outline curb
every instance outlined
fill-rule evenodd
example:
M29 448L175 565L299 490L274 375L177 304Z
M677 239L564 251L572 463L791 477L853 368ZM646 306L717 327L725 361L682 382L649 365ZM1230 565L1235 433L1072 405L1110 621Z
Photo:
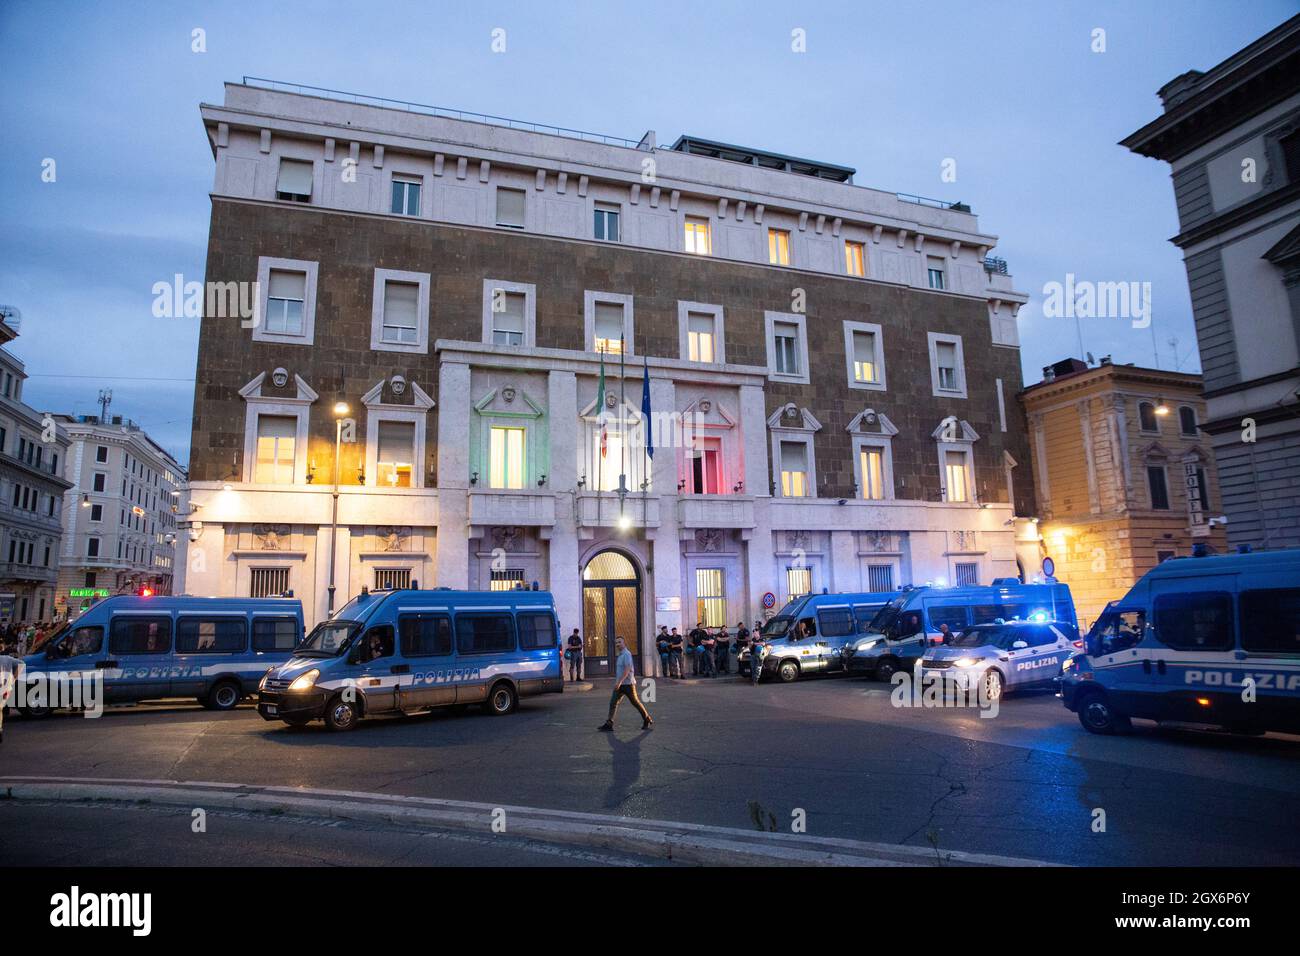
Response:
M951 851L940 854L931 849L795 834L750 831L716 826L428 798L395 796L361 792L217 783L14 776L0 778L0 798L86 802L109 800L174 806L234 809L298 816L420 826L492 834L494 821L504 820L507 835L550 843L606 849L679 862L717 866L1055 866L1041 861Z

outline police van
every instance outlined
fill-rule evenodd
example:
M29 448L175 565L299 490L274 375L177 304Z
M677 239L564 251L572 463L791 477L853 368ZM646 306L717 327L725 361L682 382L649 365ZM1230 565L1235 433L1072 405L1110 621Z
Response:
M272 665L287 661L303 637L303 615L300 601L286 598L206 598L202 597L117 595L99 601L53 635L24 660L26 683L102 675L105 703L123 703L162 698L192 697L210 710L230 710L256 690L259 680ZM46 716L52 708L42 705L20 708L29 716Z
M772 675L787 683L792 682L807 674L834 672L842 670L841 650L846 642L865 632L877 613L895 597L898 592L865 592L857 593L808 595L791 601L762 628L763 650L760 677ZM750 673L751 651L747 648L738 655L738 669L742 675Z
M999 700L1005 690L1045 687L1055 684L1062 672L1064 664L1078 651L1079 635L1075 626L1062 622L1040 622L1019 620L975 625L962 632L945 645L926 649L922 659L922 678L955 685L963 691L977 691L987 700Z
M1242 733L1300 732L1300 550L1168 559L1145 574L1121 600L1111 603L1086 636L1084 652L1071 659L1060 684L1062 701L1091 733L1111 734L1130 730L1132 718L1211 725Z
M263 719L301 726L319 717L333 732L353 729L361 718L381 714L408 714L444 706L480 704L493 716L512 713L521 697L563 691L562 663L558 641L559 625L552 594L542 591L473 592L444 589L371 592L364 591L312 631L290 659L267 673L260 687L258 708Z
M1055 622L1077 627L1074 605L1068 586L1063 584L1021 584L1015 579L1007 579L988 586L936 587L925 586L907 589L883 608L871 622L866 633L845 644L842 653L844 669L852 674L871 676L887 681L900 669L911 670L928 649L972 626L1000 621L1026 620L1038 623Z

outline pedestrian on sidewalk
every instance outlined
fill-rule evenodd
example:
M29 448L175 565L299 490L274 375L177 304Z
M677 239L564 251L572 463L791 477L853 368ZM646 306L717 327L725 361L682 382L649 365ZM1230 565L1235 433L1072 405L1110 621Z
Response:
M603 731L613 731L616 712L622 698L627 697L643 718L642 730L649 730L653 728L654 722L639 698L636 688L633 659L627 648L623 637L616 637L615 687L611 697L607 721L597 729Z
M702 649L707 633L704 629L703 623L701 620L688 636L692 658L692 676L700 676L701 671Z
M730 639L725 626L719 626L715 638L715 659L717 666L717 673L730 675L729 657L730 653Z
M578 628L574 628L572 634L568 637L565 655L569 662L570 681L577 682L582 680L583 660L583 640L579 632Z
M669 638L670 642L670 676L680 679L684 678L683 661L683 652L684 640L677 627L673 627Z
M0 743L3 743L3 727L5 711L11 705L17 680L21 677L22 670L24 666L21 660L10 656L0 654Z
M660 663L660 675L666 678L670 677L670 665L671 647L670 638L666 626L661 626L656 640Z
M717 675L715 663L715 651L716 639L711 631L704 629L700 650L700 675L704 677L713 678Z

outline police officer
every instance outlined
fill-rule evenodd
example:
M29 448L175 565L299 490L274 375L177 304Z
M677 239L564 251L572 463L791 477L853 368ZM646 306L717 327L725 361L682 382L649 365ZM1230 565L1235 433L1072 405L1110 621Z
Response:
M569 661L570 680L575 682L582 680L583 654L583 640L576 626L567 640L566 656Z
M669 654L670 676L680 679L684 677L683 664L683 650L684 640L677 627L673 627L669 636L670 653Z
M665 677L670 677L670 662L671 646L670 637L666 626L661 625L659 632L656 638L657 650L659 655L661 670L661 675Z
M707 636L702 620L688 635L692 657L692 676L699 676L701 672L704 640Z
M730 674L729 661L730 639L725 626L719 626L715 638L715 659L717 666L717 673L722 674Z

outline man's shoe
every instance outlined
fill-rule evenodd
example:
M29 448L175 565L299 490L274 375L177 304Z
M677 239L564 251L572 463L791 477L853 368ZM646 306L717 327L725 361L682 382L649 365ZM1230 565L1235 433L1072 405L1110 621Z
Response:
M608 721L596 728L600 731L610 732L614 730L613 724Z
M643 722L642 731L652 730L654 726L654 720Z

